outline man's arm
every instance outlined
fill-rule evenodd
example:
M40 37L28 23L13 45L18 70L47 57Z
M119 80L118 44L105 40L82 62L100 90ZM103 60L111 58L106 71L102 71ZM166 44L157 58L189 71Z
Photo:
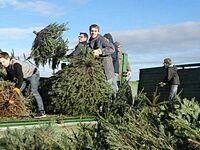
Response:
M14 82L14 78L12 74L10 73L9 69L6 68L6 74L7 72L5 79L6 80L10 80L8 81Z

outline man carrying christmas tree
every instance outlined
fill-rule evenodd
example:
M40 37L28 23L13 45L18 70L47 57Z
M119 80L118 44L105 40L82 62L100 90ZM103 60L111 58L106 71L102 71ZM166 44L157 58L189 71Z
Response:
M38 91L39 78L39 72L37 68L33 65L26 62L25 62L11 58L7 52L1 52L0 55L0 63L6 68L7 74L8 79L12 81L14 77L15 78L17 79L17 82L14 89L18 94L21 94L25 87L25 80L26 80L30 81L31 89L31 91L36 100L38 108L38 114L35 115L35 118L41 118L46 116L45 113L42 99Z
M117 89L115 85L114 74L114 69L113 65L112 58L111 54L115 52L115 50L114 45L105 39L104 37L99 34L99 29L100 29L98 25L94 24L92 24L89 28L90 33L89 46L90 48L94 49L93 52L94 57L101 58L102 58L102 61L105 75L108 82L111 86L114 92L116 93L117 91Z

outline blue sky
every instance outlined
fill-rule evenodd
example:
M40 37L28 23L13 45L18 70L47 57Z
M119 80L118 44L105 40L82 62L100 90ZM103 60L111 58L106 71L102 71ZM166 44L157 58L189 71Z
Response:
M109 32L113 35L115 41L121 42L124 52L129 53L129 59L132 69L132 79L134 80L138 79L139 71L140 68L145 68L161 66L164 58L171 57L175 64L186 64L199 62L200 56L200 0L97 0L15 0L0 0L0 49L10 52L14 49L16 55L22 56L23 53L29 55L32 44L35 37L32 31L34 30L38 31L51 23L67 23L70 30L64 33L64 38L68 39L70 48L74 48L77 43L77 37L80 32L88 32L89 25L95 23L100 25L100 32L102 35ZM46 66L45 69L41 68L41 76L50 75L51 71Z

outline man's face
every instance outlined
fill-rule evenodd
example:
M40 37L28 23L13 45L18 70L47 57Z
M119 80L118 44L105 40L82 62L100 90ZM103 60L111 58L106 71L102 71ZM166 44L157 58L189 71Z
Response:
M120 46L118 46L117 49L118 52L122 52L122 47Z
M10 59L9 58L5 59L6 58L0 58L0 63L1 63L3 67L8 67L10 62Z
M93 38L96 38L97 37L99 33L98 28L91 28L90 32L90 36Z
M87 38L83 35L85 34L80 34L79 37L79 41L80 43L88 41L87 40Z
M166 69L168 66L169 66L164 60L163 64Z

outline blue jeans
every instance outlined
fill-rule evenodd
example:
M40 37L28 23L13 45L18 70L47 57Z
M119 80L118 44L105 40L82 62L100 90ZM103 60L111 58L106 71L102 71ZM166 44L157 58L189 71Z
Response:
M178 88L178 85L171 85L170 88L170 94L169 98L172 99L176 96Z
M39 79L40 79L39 72L38 70L37 72L30 77L25 80L28 80L30 83L31 87L31 91L36 100L38 108L39 113L40 112L44 112L44 108L43 101L38 91ZM20 91L23 91L26 86L26 82L24 81L20 89Z
M169 111L173 113L175 110L174 105L174 101L173 100L177 93L178 87L178 85L171 85L170 88L169 102Z

